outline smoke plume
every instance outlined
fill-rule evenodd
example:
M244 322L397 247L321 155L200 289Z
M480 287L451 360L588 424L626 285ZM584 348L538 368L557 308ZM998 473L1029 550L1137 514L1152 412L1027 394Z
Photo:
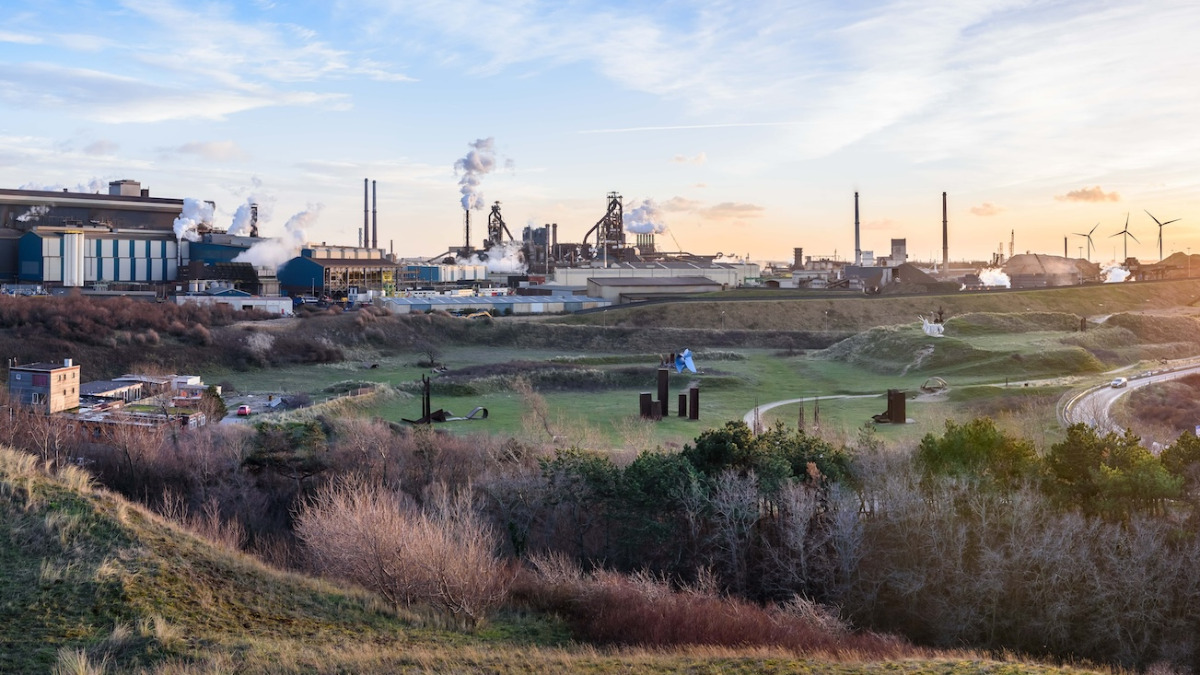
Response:
M1129 280L1130 274L1129 270L1115 263L1110 263L1102 268L1101 273L1104 283L1120 283Z
M236 236L249 236L251 229L251 205L258 204L258 223L260 230L265 223L270 223L276 198L263 189L261 179L254 177L252 181L252 187L248 193L244 190L237 190L239 196L243 194L247 195L245 200L235 211L231 225L227 229L228 234Z
M280 237L262 240L234 258L232 262L248 262L257 267L268 267L277 270L280 266L299 255L306 241L305 229L315 224L325 205L319 204L308 204L307 209L292 216L284 225L284 232Z
M485 265L489 274L524 274L527 270L520 242L508 241L492 247L482 254L476 254L465 260L466 264Z
M65 190L76 193L90 194L105 193L108 188L108 182L99 178L93 177L86 183L78 183L73 186L69 186L61 184L54 184L50 185L34 182L29 182L19 187L22 190L42 191L61 192Z
M457 160L454 165L456 174L461 171L463 176L459 179L460 191L462 195L461 203L464 209L482 210L486 204L480 189L483 176L492 172L496 164L496 159L494 149L494 138L489 137L467 144L473 149L465 156Z
M173 226L176 237L181 241L185 239L193 242L201 240L198 230L201 223L211 224L213 216L213 205L205 201L191 198L185 198L182 213L175 218Z
M28 222L32 220L39 220L49 212L50 207L45 205L36 205L31 207L24 213L16 217L16 220L20 222Z
M999 268L984 268L979 271L978 275L983 285L990 287L998 287L1011 288L1011 281L1009 276Z
M625 231L635 234L662 234L666 230L662 212L652 198L639 202L634 202L636 206L624 214Z

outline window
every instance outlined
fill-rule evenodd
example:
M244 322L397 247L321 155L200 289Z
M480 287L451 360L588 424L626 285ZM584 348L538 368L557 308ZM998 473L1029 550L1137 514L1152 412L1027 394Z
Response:
M44 387L49 386L49 374L33 374L32 378L32 382L34 386L40 386Z

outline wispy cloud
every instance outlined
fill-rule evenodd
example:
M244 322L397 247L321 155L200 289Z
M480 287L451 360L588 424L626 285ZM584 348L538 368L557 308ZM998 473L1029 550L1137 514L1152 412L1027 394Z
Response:
M175 148L171 152L196 156L209 160L222 161L241 160L247 158L247 153L233 141L188 142Z
M115 154L119 148L118 144L111 141L101 139L92 142L85 146L82 151L87 155L98 156L106 156Z
M981 205L970 207L970 213L976 216L983 217L988 217L997 215L1003 211L1003 208L991 202L983 202Z
M672 158L672 163L702 165L707 162L707 156L705 152L700 152L694 156L676 155Z
M40 37L32 35L17 33L9 31L0 30L0 43L10 43L30 45L40 44L44 41Z
M1090 188L1084 188L1070 191L1062 195L1056 195L1055 199L1059 201L1074 202L1119 202L1121 198L1118 192L1106 192L1099 186L1095 186Z

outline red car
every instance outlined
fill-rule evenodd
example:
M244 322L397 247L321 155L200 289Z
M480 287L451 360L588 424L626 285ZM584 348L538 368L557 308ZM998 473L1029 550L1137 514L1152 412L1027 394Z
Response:
M237 410L236 413L237 416L248 416L251 414L251 410L250 406L246 405L240 405Z

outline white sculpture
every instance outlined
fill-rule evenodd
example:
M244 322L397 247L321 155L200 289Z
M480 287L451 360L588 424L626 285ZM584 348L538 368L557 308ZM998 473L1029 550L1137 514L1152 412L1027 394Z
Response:
M923 324L923 330L926 335L930 337L943 337L943 332L944 328L943 324L932 322L922 316L918 315Z

